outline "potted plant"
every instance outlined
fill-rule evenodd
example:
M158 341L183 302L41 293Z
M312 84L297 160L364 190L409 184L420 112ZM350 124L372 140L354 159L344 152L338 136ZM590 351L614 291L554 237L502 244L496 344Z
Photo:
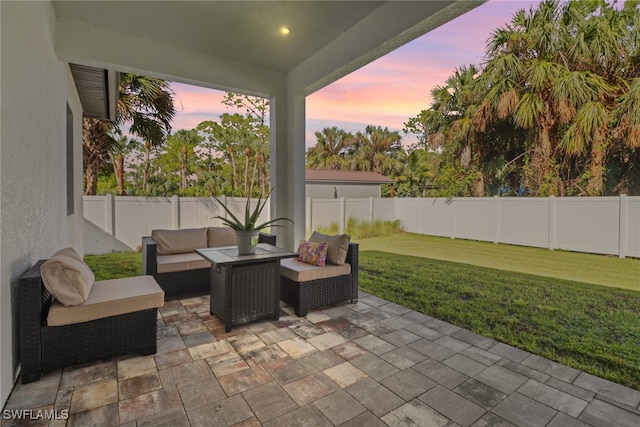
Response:
M239 255L254 254L258 241L258 236L261 230L267 227L279 227L283 225L275 224L278 221L285 220L294 223L290 219L282 217L274 219L258 224L256 224L270 194L270 192L264 200L260 196L254 209L251 211L250 200L248 196L246 203L244 221L242 221L236 216L231 211L218 197L214 197L217 202L222 206L229 217L218 216L214 217L219 219L226 225L235 230Z

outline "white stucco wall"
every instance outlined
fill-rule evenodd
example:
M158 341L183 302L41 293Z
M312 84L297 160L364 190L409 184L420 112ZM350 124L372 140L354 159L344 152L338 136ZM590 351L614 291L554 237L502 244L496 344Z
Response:
M74 199L74 211L72 215L66 215L66 200L64 197L62 208L66 217L67 246L73 246L79 254L83 255L87 252L85 248L84 229L83 174L83 158L82 135L83 110L81 104L70 69L65 63L64 65L66 77L66 102L70 109L73 115L73 152L74 168L73 177ZM59 142L59 146L62 153L66 153L66 131L63 140ZM66 185L66 174L63 178L65 182L61 190L66 198L66 193L64 185ZM65 126L66 124L66 112L65 114ZM63 158L66 163L66 157Z
M0 41L1 45L0 74L0 367L0 406L4 405L13 385L18 364L12 308L12 286L19 275L40 258L45 258L60 247L73 246L83 252L82 227L70 230L82 221L82 203L81 190L77 193L75 215L67 218L66 199L66 104L74 113L74 133L76 145L74 152L76 189L81 182L81 108L66 64L58 61L54 53L54 15L49 2L9 2L1 1L0 6Z
M315 198L334 198L334 186L337 193L337 198L343 197L348 198L366 198L370 197L379 198L381 197L381 184L365 184L325 183L306 183L306 197Z

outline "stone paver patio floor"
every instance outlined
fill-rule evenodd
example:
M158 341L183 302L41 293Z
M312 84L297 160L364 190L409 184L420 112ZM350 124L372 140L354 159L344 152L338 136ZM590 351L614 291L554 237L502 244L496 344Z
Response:
M102 426L342 426L640 426L640 392L550 361L362 292L358 304L344 304L309 313L306 318L298 318L287 305L279 321L255 322L226 332L218 317L210 315L208 295L167 301L159 314L158 353L152 356L130 356L69 368L44 375L39 382L15 386L3 412L1 425ZM69 419L19 421L6 416L8 410L49 410L68 411Z

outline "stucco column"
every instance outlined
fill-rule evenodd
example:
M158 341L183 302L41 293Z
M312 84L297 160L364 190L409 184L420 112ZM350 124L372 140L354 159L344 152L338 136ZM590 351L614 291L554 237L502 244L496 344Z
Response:
M277 227L273 229L277 237L278 246L293 250L297 242L304 237L305 233L305 97L298 95L290 95L285 92L278 96L273 96L270 101L271 169L271 185L274 189L270 203L270 210L271 218L284 217L291 219L295 224L282 222L285 227Z

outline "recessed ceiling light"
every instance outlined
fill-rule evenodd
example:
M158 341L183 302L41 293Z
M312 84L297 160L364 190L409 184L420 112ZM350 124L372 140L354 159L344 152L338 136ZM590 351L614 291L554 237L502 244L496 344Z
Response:
M284 26L280 28L280 33L283 35L288 35L290 32L290 28L285 26Z

